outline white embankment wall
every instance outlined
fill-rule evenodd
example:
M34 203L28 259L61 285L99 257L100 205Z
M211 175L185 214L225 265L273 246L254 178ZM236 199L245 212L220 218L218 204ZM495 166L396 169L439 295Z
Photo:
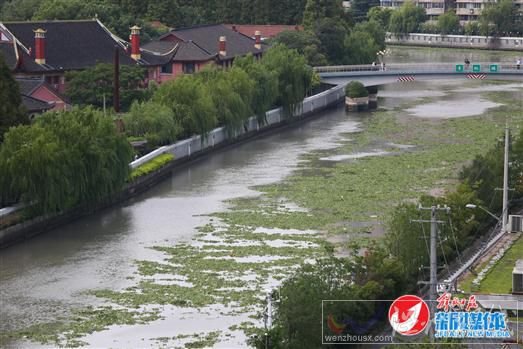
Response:
M245 127L240 128L234 136L229 137L225 127L216 128L209 133L202 143L200 135L180 141L171 145L161 147L130 163L131 168L135 168L151 160L160 155L167 153L173 154L176 160L189 157L194 154L204 150L207 150L224 142L229 141L248 132L256 132L278 124L285 120L282 109L280 108L271 110L266 113L266 124L259 124L256 116L249 118L245 123ZM294 116L299 116L312 113L316 111L337 103L345 98L344 86L337 86L330 89L310 97L305 98L303 102L298 106L297 111Z
M449 35L431 34L413 33L397 36L391 33L387 33L386 38L386 44L392 44L433 47L463 48L482 49L515 50L520 52L523 48L523 37L492 37L480 36L458 35Z

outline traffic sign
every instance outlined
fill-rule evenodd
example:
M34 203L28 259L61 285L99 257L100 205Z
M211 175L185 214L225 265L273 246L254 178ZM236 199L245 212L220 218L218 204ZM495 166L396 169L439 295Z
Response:
M473 72L480 72L481 70L481 65L479 64L474 64L473 67Z
M456 67L456 72L464 72L464 65L462 64L457 64Z
M498 72L498 65L496 64L491 64L489 67L489 71L492 72Z

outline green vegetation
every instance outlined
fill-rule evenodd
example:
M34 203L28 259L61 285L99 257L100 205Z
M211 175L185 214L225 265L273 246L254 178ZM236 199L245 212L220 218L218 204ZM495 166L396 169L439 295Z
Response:
M117 133L113 121L97 111L87 108L58 113L52 112L42 115L32 126L18 126L10 129L5 135L5 140L0 149L0 201L11 201L31 204L30 209L35 214L53 213L60 212L79 205L94 204L109 197L121 189L129 175L129 163L132 157L132 150L124 136Z
M352 81L346 86L345 90L346 94L347 97L352 98L367 97L369 94L368 90L365 87L361 82L357 81Z
M510 294L512 291L512 271L514 268L516 261L523 258L523 237L520 237L506 252L504 256L498 261L481 282L478 291L482 293L505 294Z
M67 88L65 93L70 99L73 104L81 106L93 105L99 108L103 108L104 96L108 110L113 106L113 82L114 68L112 64L104 64L100 63L93 67L80 71L70 71L66 73ZM120 102L122 111L128 110L132 103L145 100L150 96L153 90L141 88L145 76L146 70L140 66L120 65Z
M129 179L131 182L141 177L156 171L163 167L174 160L174 156L171 154L163 154L147 162L132 170Z
M397 10L392 12L391 17L390 15L389 31L397 35L401 35L418 32L420 31L421 24L425 22L426 18L426 14L425 9L417 6L411 1L407 1Z
M128 136L134 139L146 139L149 147L154 147L174 143L178 136L182 130L179 120L175 119L175 114L169 107L148 101L150 102L133 102L130 112L123 115L123 119L125 126L125 131Z
M439 31L442 35L451 34L459 32L460 26L459 22L459 18L456 14L456 13L452 11L448 11L438 17L438 24L437 24Z
M0 144L2 143L4 135L10 127L16 126L22 124L27 124L29 121L22 104L19 88L3 58L3 57L0 53Z

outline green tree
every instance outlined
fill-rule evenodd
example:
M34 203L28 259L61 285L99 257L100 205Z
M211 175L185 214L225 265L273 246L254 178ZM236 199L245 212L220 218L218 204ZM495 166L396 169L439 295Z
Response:
M493 3L483 9L480 16L481 29L483 35L501 36L507 34L512 31L515 23L517 9L511 0L500 0L499 2Z
M368 91L362 83L358 81L352 81L345 87L346 96L351 98L355 98L366 97L369 95Z
M295 111L297 106L304 98L311 87L312 81L312 69L307 65L303 56L299 55L296 50L291 50L282 45L275 45L263 56L262 63L267 70L273 71L277 74L279 97L276 103L283 107L285 113L289 116Z
M258 117L258 122L262 123L262 124L266 122L266 113L270 108L274 106L278 96L278 79L276 73L268 70L265 66L256 62L252 55L241 58L237 58L235 61L235 66L244 70L255 83L255 87L252 98L251 109Z
M97 64L96 66L80 71L71 71L66 73L67 87L65 94L70 98L73 103L82 106L91 105L99 108L103 108L103 103L104 95L107 107L111 107L113 102L113 65L109 64ZM147 99L151 92L141 86L145 77L145 71L142 67L136 66L120 65L120 101L122 110L127 110L134 101L141 101Z
M448 11L438 17L438 27L439 29L441 34L445 35L453 33L455 33L459 30L460 26L458 17L454 11Z
M397 35L401 35L415 32L419 31L421 24L425 22L426 16L425 9L417 6L410 0L404 3L399 9L393 12L390 19L389 30Z
M177 120L175 120L173 111L169 107L148 101L150 102L137 102L133 103L129 112L123 116L125 127L125 131L128 136L143 137L147 140L149 145L154 146L164 145L174 143L178 136L182 131L181 126Z
M37 119L33 126L19 126L12 129L5 135L5 141L0 150L0 173L2 173L2 188L8 188L7 197L18 199L30 205L30 209L37 214L60 212L79 205L89 205L108 198L122 187L129 175L129 164L132 156L132 150L124 136L118 133L111 119L103 116L100 112L87 108L58 113L47 113Z
M314 31L320 43L320 49L327 57L328 61L332 64L342 64L344 56L344 41L347 31L341 19L329 18L325 18L318 21Z
M173 110L175 119L182 125L183 132L182 137L190 137L196 134L201 134L204 138L217 124L217 117L213 102L210 93L204 83L200 79L196 79L192 76L183 76L173 80L162 84L154 94L152 100L169 107Z
M0 53L0 143L2 142L4 133L11 127L22 124L27 124L29 121L26 113L22 105L22 102L19 87L12 75L8 67L5 63L3 56Z
M362 31L353 30L350 35L346 38L344 43L346 52L346 62L350 64L368 64L376 59L376 54L380 49L380 48L370 33Z
M303 24L306 30L314 31L316 26L318 25L321 20L328 18L340 18L343 11L340 0L307 0L303 16Z
M227 71L219 70L215 68L205 71L197 75L207 87L214 105L219 124L226 126L230 136L234 135L236 131L242 127L245 120L253 114L251 107L254 90L254 81L250 79L246 72L239 68L235 67Z
M373 7L368 11L367 15L367 19L370 21L375 21L379 23L384 28L388 28L390 20L391 15L393 11L392 9L385 7L375 6L377 7Z
M308 64L312 66L322 66L328 64L327 58L320 48L321 44L318 38L314 33L307 31L284 31L272 40L274 44L282 44L286 46L290 49L294 49L304 56Z

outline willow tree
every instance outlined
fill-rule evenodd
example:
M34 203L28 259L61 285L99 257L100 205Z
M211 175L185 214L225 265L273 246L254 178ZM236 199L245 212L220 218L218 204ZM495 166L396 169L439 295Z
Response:
M0 151L0 170L5 177L1 181L8 181L8 196L30 204L33 211L38 214L59 212L80 205L90 205L105 199L121 189L128 177L129 171L128 165L132 157L132 150L124 136L118 133L111 119L92 109L75 109L68 112L48 113L39 118L33 126L21 126L11 129L6 135L5 142Z
M276 45L269 50L262 59L262 63L267 70L276 72L278 83L278 89L279 95L277 100L277 104L283 107L285 114L289 116L293 114L306 95L312 85L313 72L311 67L307 65L304 57L298 54L297 50L292 50L282 45Z
M251 109L257 117L259 123L262 124L266 123L266 112L272 107L273 107L278 97L278 78L276 72L270 71L263 65L257 63L252 55L241 58L237 58L235 61L235 67L243 69L254 82L256 88L254 89L251 104Z
M200 79L206 86L211 97L215 110L219 124L225 126L230 136L234 136L237 131L242 127L244 123L253 113L251 106L255 88L253 80L249 78L246 72L238 68L233 68L226 71L213 68L204 70L201 74L197 74L196 78Z
M204 137L217 125L217 120L214 105L207 86L199 79L196 79L192 76L183 76L163 84L158 89L154 94L152 100L169 107L173 110L176 119L182 126L183 132L183 136L191 136L198 133Z

